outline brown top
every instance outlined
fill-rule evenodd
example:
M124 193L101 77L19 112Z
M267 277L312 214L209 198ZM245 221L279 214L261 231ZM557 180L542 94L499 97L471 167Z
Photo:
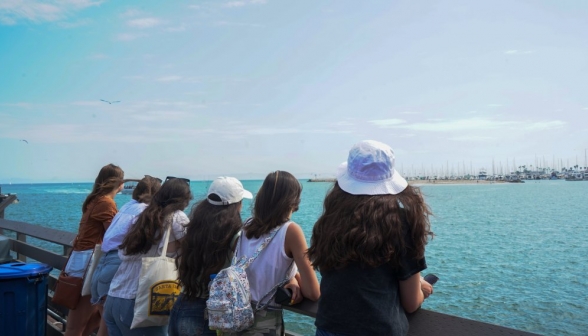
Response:
M105 196L99 196L88 205L86 212L83 213L78 232L73 248L75 251L79 251L93 249L95 245L102 242L105 232L111 224L112 220L118 211L116 205L116 204L112 198Z

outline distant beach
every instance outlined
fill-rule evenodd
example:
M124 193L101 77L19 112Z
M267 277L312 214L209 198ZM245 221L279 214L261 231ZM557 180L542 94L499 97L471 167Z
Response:
M409 184L417 186L420 185L441 185L439 184L448 185L474 184L488 184L503 183L507 183L506 181L484 180L408 180ZM309 179L308 182L329 182L331 183L337 180L334 178L315 178L313 179Z

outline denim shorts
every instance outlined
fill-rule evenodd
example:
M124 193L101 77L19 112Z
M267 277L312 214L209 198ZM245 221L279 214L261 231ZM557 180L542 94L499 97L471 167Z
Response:
M118 250L113 250L102 255L91 280L91 303L95 304L107 296L111 282L121 263L121 261L118 255Z
M167 326L158 326L130 329L134 315L134 311L135 299L126 299L108 296L104 306L103 318L108 330L109 336L165 336L166 334Z
M198 298L189 301L183 294L181 294L174 305L170 314L169 326L168 327L168 336L204 335L217 336L216 331L209 329L208 320L204 318L206 306L206 299Z

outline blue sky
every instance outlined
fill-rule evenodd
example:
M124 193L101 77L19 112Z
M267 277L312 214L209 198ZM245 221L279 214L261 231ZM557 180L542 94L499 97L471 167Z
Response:
M398 169L409 175L449 167L451 171L487 168L512 165L583 166L588 141L588 1L533 1L507 0L485 1L285 1L265 0L221 1L183 1L1 0L0 5L0 183L15 181L92 181L100 167L110 162L120 165L130 179L144 174L185 176L195 179L210 179L221 174L257 179L276 169L287 170L298 176L332 176L354 142L373 138L389 144L396 150ZM99 99L121 102L106 104Z

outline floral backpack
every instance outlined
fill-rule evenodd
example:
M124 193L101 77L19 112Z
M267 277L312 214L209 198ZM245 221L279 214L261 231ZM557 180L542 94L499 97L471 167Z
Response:
M267 304L264 306L258 303L254 309L251 304L251 296L249 282L247 277L246 270L270 242L282 226L278 226L272 230L255 252L253 256L248 259L244 256L237 261L237 251L240 249L237 247L230 266L221 270L211 282L209 290L209 297L206 303L210 329L225 332L238 332L246 329L250 327L254 324L254 313L259 310L264 309ZM270 290L275 293L275 289L287 281L287 279ZM237 246L242 241L239 236Z

